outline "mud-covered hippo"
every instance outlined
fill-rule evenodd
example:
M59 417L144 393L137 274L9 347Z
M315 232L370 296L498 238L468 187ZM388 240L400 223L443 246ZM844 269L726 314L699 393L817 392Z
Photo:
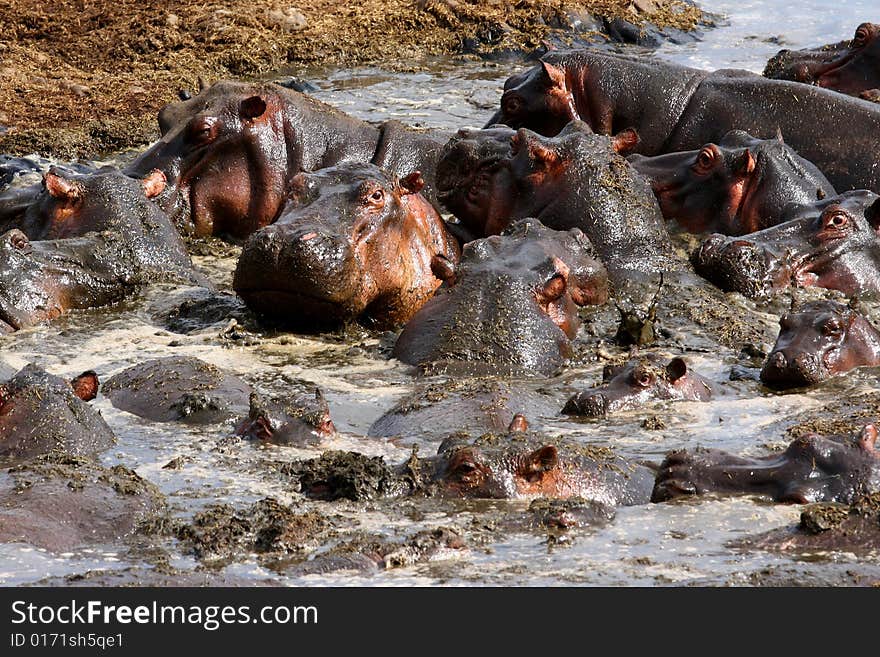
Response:
M671 452L659 467L651 501L659 502L686 495L696 495L715 492L766 495L776 501L793 503L832 502L850 503L859 497L880 491L880 454L875 449L877 429L870 423L856 436L807 434L794 440L784 452L756 458L740 457L715 449Z
M441 200L475 237L497 234L516 219L532 217L557 230L580 228L591 241L612 278L625 278L630 271L655 272L682 267L673 254L660 209L647 181L617 153L638 139L631 131L613 138L593 134L585 123L571 122L556 137L548 138L525 129L514 132L497 127L481 131L461 130L445 147L438 166L438 188Z
M690 232L717 232L729 235L741 235L751 233L785 221L793 209L836 194L834 189L822 173L811 163L802 158L784 142L781 134L771 139L758 139L739 129L724 135L717 143L704 144L700 149L650 157L635 154L627 158L633 167L649 180L666 220L675 220Z
M432 272L431 262L438 257L453 264L458 261L459 246L432 205L420 194L425 182L418 172L412 172L400 179L370 164L349 164L296 175L291 184L292 193L279 221L254 233L245 243L235 271L233 287L253 311L303 328L326 327L357 319L381 327L392 327L406 322L432 295L441 282Z
M240 437L277 445L304 446L316 445L335 436L336 430L331 418L329 406L320 389L316 388L314 396L301 396L278 398L268 398L255 392L251 393L249 400L250 408L247 417L237 424L234 433Z
M787 81L769 79L746 71L729 69L707 72L653 59L622 56L595 50L548 53L536 67L507 79L499 110L486 125L502 123L515 128L525 127L547 135L557 135L570 120L585 120L596 133L610 135L634 127L641 139L636 151L647 156L696 149L707 143L716 142L733 128L766 140L781 131L789 145L820 169L839 192L854 189L880 189L880 170L875 155L880 149L880 107L828 90Z
M811 49L805 49L796 51L782 50L768 61L763 74L769 78L794 81L810 84L866 99L871 99L871 92L880 89L880 24L865 22L858 26L852 39Z
M814 385L834 376L858 367L880 365L880 332L863 316L851 307L832 301L816 301L805 304L781 317L779 336L761 371L761 380L766 384L775 388L787 388Z
M402 177L418 169L429 183L425 193L432 199L433 170L442 142L425 133L392 121L376 126L352 117L306 95L271 83L247 83L224 80L202 89L195 95L167 105L158 115L162 137L125 169L136 178L156 168L165 174L170 185L157 200L180 228L202 235L221 234L242 238L275 220L284 205L291 180L298 173L346 163L372 163Z
M570 398L562 410L564 414L594 417L603 417L609 413L637 408L650 401L657 400L675 400L710 401L714 385L704 377L690 369L683 358L677 357L666 362L655 354L648 354L616 367L606 366L603 372L603 384L597 388L579 393Z
M155 233L157 238L176 246L181 244L177 233L164 215L151 200L160 195L166 188L166 176L157 169L147 172L142 179L133 179L114 169L109 168L89 173L73 173L53 166L43 177L41 190L32 203L28 204L15 226L33 240L46 240L76 237L95 231L130 231Z
M101 392L109 398L114 407L146 419L158 422L180 421L190 423L215 423L248 414L251 387L241 379L199 359L187 356L170 356L145 361L128 368L110 378L102 385Z
M609 448L586 444L560 437L549 439L527 431L527 423L522 416L516 416L508 431L485 434L473 441L465 435L454 435L444 440L435 456L424 458L413 457L396 468L390 468L378 457L370 458L354 454L345 459L340 452L289 466L285 471L298 477L301 491L309 496L330 499L345 497L363 499L385 495L398 495L416 492L432 495L501 499L541 497L560 498L578 497L614 506L641 504L649 501L654 479L653 471L644 466L631 463L619 457ZM369 472L369 481L363 476Z
M130 469L120 465L109 468L98 465L88 458L54 452L47 455L36 457L12 468L0 470L0 543L23 543L57 553L69 552L78 548L113 543L133 534L147 522L155 522L164 510L165 499L157 488Z
M134 180L116 172L76 176L50 172L46 177L46 192L32 223L27 212L24 227L39 238L57 235L63 239L30 239L22 229L14 228L0 235L0 322L17 329L51 320L70 310L97 307L114 303L149 283L166 282L210 286L208 280L195 270L180 237L165 213L148 199L165 185L163 175L156 171L143 180Z
M459 265L438 257L433 262L434 271L446 284L408 323L396 342L392 355L406 363L430 367L435 370L474 374L525 374L550 375L571 355L571 341L579 329L578 306L604 303L609 296L606 270L595 257L590 243L580 230L555 231L532 219L516 222L502 234L473 241L465 245Z
M846 193L797 209L792 220L743 237L731 238L716 234L708 238L692 255L692 261L697 272L726 291L735 291L760 300L792 285L800 287L815 286L839 290L848 295L880 293L880 238L877 231L880 226L880 197L869 191L860 190Z
M55 450L60 450L73 455L90 456L107 449L116 443L113 433L99 413L86 404L97 395L98 379L94 372L85 372L71 381L66 381L31 363L9 379L0 383L0 462L16 462Z

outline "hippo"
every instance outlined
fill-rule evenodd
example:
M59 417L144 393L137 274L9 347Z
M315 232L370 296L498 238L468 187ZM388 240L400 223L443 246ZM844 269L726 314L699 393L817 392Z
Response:
M116 408L156 422L180 421L192 424L206 424L224 421L247 413L252 389L247 383L237 377L194 357L182 356L170 356L145 361L132 366L116 374L103 384L101 390Z
M35 364L29 364L9 379L0 383L0 461L13 463L57 450L80 456L92 456L115 445L115 436L100 414L86 403L95 398L99 384L96 372L88 371L69 382L49 373Z
M880 491L880 457L875 449L878 429L869 423L855 436L806 434L794 440L784 452L756 458L740 457L715 449L698 449L692 452L674 451L667 455L658 472L651 498L655 503L686 495L698 495L708 493L736 493L768 496L775 501L803 504L817 502L840 502L849 504L860 497Z
M666 363L657 354L649 354L616 367L606 366L603 371L603 385L593 390L580 392L569 399L562 410L564 414L592 417L605 417L608 413L638 408L647 401L666 400L710 401L714 386L709 380L690 369L683 358L677 357Z
M222 80L185 99L167 105L159 112L160 139L124 169L132 177L142 177L154 168L164 172L170 185L156 200L182 230L200 235L227 235L240 240L275 220L286 203L288 188L295 174L348 163L371 163L401 177L418 169L425 177L427 198L433 198L433 170L443 142L428 134L391 121L377 126L361 121L299 92L271 83L247 83Z
M858 190L832 197L797 209L790 220L744 237L732 238L716 234L706 239L692 255L692 261L697 272L726 291L737 291L752 299L764 299L792 285L800 287L814 286L838 290L847 295L876 294L880 289L880 238L877 231L880 226L880 196L865 190Z
M157 171L139 182L115 171L85 176L64 175L51 170L46 176L45 207L49 222L36 218L32 224L26 211L23 227L35 235L33 239L20 228L13 228L0 235L0 324L19 329L54 319L70 310L98 307L117 302L141 287L157 281L211 287L209 280L196 271L180 237L165 213L148 199L165 187L164 175ZM54 236L61 239L41 239Z
M880 365L880 333L866 318L851 307L832 301L816 301L805 304L781 317L778 338L761 371L761 379L766 385L776 388L788 388L815 385L829 378L858 367Z
M818 48L794 51L782 50L769 60L762 74L768 78L793 81L810 84L840 92L849 95L869 99L880 87L880 25L866 22L857 27L852 40L822 46Z
M614 282L628 277L631 271L646 273L685 268L686 263L679 264L673 253L660 209L648 183L617 153L638 139L632 131L613 138L595 135L584 122L570 122L555 138L543 137L529 130L507 131L497 127L482 131L461 130L445 147L438 166L438 188L441 200L474 235L479 237L498 233L513 220L532 217L557 230L580 228L592 243ZM505 148L501 137L507 132L509 143Z
M280 466L281 471L295 478L302 493L309 497L328 500L343 498L362 500L385 496L398 496L416 493L450 497L509 499L542 497L559 498L577 497L614 506L642 504L649 502L655 474L649 467L629 462L617 456L611 448L585 444L562 437L548 439L528 430L528 423L523 416L517 414L506 432L484 434L473 440L466 434L460 433L449 436L442 442L435 456L420 458L415 455L396 468L388 467L381 457L367 457L356 453L328 452L319 458Z
M571 342L579 327L578 306L603 304L608 298L608 282L605 268L595 257L590 242L579 229L555 232L532 218L513 223L503 234L476 240L465 245L459 266L437 255L432 264L435 274L446 283L410 320L395 343L392 355L405 363L475 375L521 374L545 376L556 371L571 354Z
M596 133L608 135L633 127L641 138L635 152L649 156L697 149L710 142L717 143L728 131L739 128L760 139L770 138L781 130L790 146L821 170L837 191L880 188L880 170L875 155L880 149L880 107L825 89L782 80L772 80L747 71L730 69L707 72L658 60L617 55L593 49L548 53L536 67L507 79L499 110L487 121L487 126L502 123L515 128L525 127L549 136L557 135L570 120L583 119Z
M70 173L59 167L52 167L44 174L41 192L25 209L15 226L27 235L30 240L49 240L83 236L88 232L111 231L145 231L161 234L159 239L175 248L182 248L182 243L172 225L152 201L165 190L167 182L164 173L154 168L141 179L133 179L111 168L89 173Z
M279 399L267 399L255 392L251 393L249 399L250 408L247 417L237 424L234 433L240 437L277 445L302 446L316 445L335 436L336 430L330 415L329 407L320 389L316 388L314 397L303 396Z
M155 523L165 510L165 500L158 488L124 466L104 467L85 457L53 452L29 460L0 472L0 543L22 543L57 553L65 553L76 549L115 542L130 536L150 522Z
M751 233L785 221L793 208L836 195L836 191L821 172L811 163L802 158L784 142L781 133L773 139L758 139L741 130L733 130L724 135L718 142L703 145L700 149L650 157L636 154L627 158L632 166L649 180L666 220L674 220L690 232L717 232L728 235L741 235Z
M431 204L420 194L425 182L417 170L400 179L371 164L348 164L296 175L291 183L292 192L279 221L254 233L245 243L234 274L233 288L253 311L301 328L326 327L357 320L382 328L404 324L432 295L441 282L432 272L431 263L437 256L454 265L459 255L458 245Z

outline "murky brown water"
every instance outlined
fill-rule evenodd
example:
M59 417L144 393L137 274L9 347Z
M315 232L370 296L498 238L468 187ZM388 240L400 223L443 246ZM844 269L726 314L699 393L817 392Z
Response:
M120 443L101 458L104 465L125 464L161 487L177 517L187 519L206 505L220 500L240 507L267 496L348 518L356 529L399 541L425 527L448 526L466 533L496 512L525 509L526 502L431 503L417 513L390 509L386 504L328 504L305 502L264 466L271 461L315 456L323 449L354 450L400 462L410 454L409 447L364 436L369 425L415 385L409 368L375 355L389 337L363 331L346 340L275 333L248 347L218 338L224 322L189 336L169 332L154 317L193 291L161 286L112 309L73 314L51 325L0 338L0 361L15 368L34 361L55 373L68 375L95 368L104 381L125 367L149 358L174 354L193 355L240 375L268 393L303 392L320 385L328 400L340 437L318 449L258 448L246 444L220 445L232 426L224 424L202 427L147 422L113 408L103 396L93 402L116 432ZM842 583L849 569L880 581L880 559L838 554L794 558L762 552L742 552L726 546L730 540L797 522L799 509L750 498L706 499L619 509L616 519L604 528L579 531L560 541L539 533L511 533L476 542L456 558L365 575L349 572L293 578L262 566L255 558L226 567L226 574L256 580L270 578L286 584L381 585L434 584L565 585L747 584L766 581ZM565 434L587 442L612 445L627 457L657 461L670 449L703 445L756 455L788 441L784 431L809 412L835 413L842 400L869 390L879 390L877 369L865 369L803 394L770 395L754 381L728 381L739 354L720 348L687 354L692 367L719 384L722 392L712 403L662 403L600 421L577 423L560 416L532 418L552 435ZM374 69L294 72L319 87L316 96L362 118L377 121L395 118L407 123L448 130L482 125L497 101L503 80L519 68L512 64L474 63L427 65L422 72L398 75ZM96 569L116 569L143 563L124 544L58 555L18 545L0 545L0 584L15 585ZM701 45L663 48L662 56L716 68L735 58L742 65L764 60L768 34L756 34L753 51L748 50L750 23L734 20ZM572 368L547 386L558 386L560 394L601 381L601 362ZM846 34L819 34L806 28L811 14L800 11L796 47L847 37L857 20L848 18ZM220 286L229 289L235 258L196 258ZM187 571L199 565L170 540L165 544L172 565ZM657 415L665 429L642 429L643 419ZM161 466L182 456L183 468L169 471ZM724 10L724 1L703 4ZM437 449L435 443L423 445L423 453ZM742 8L749 17L757 3Z

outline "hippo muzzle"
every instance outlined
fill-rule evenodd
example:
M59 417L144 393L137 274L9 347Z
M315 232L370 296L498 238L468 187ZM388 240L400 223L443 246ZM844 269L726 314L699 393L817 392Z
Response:
M719 234L711 235L696 251L691 259L697 273L727 291L737 291L752 299L768 297L776 290L786 287L791 279L791 269L787 254L780 255L767 248L750 241L741 239L732 239Z
M761 381L769 386L779 388L788 388L814 385L826 379L828 375L822 361L821 357L813 353L791 353L786 350L779 350L771 353L760 374Z

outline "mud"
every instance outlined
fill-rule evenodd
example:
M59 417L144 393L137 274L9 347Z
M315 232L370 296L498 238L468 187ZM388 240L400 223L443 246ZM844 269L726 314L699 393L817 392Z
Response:
M609 40L611 20L628 20L630 34L650 22L659 26L691 31L703 17L699 9L678 0L639 0L633 3L616 0L527 0L517 3L440 0L367 0L355 4L318 0L291 8L275 0L253 0L244 11L240 3L229 0L208 3L186 0L159 3L152 0L99 0L87 3L64 0L47 5L39 0L4 0L0 10L0 152L27 154L35 152L70 159L144 145L158 136L154 114L176 96L178 89L196 89L199 76L211 80L227 77L254 78L290 66L380 64L385 68L413 70L428 56L533 52L554 32L570 33L573 19L594 18L596 40Z

